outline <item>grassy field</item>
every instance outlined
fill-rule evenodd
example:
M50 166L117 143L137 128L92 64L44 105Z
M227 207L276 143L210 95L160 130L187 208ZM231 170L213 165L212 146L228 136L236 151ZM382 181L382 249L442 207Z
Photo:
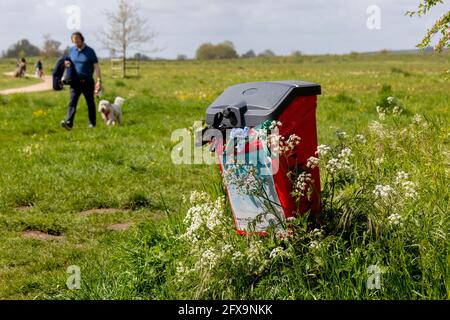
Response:
M0 75L1 73L0 82L0 90L20 87L32 85L40 82L41 80L37 79L33 77L18 78L14 78L4 75L4 73L9 73L15 71L16 65L16 61L12 59L2 61L0 64ZM34 75L35 70L32 63L28 67L28 75Z
M58 127L65 115L69 92L50 92L0 97L0 299L130 298L295 298L317 299L414 298L450 298L449 213L449 180L448 161L450 85L443 72L450 68L450 56L381 54L216 61L156 61L143 63L140 79L113 79L109 77L108 62L103 63L106 98L113 100L117 94L125 98L123 127L107 128L102 122L93 130L87 129L87 114L85 102L81 102L73 131L67 132ZM264 246L268 250L278 246L292 251L295 258L272 262L261 273L230 268L225 259L213 273L210 269L179 277L180 268L193 268L201 252L193 252L190 244L176 239L184 232L183 218L190 205L183 201L193 190L206 191L214 199L222 194L217 166L197 165L173 165L170 157L173 145L171 134L174 129L191 127L195 121L203 120L206 108L227 86L242 82L287 79L305 80L321 83L323 92L318 101L318 132L320 144L339 145L335 132L342 129L353 139L358 132L367 136L367 148L350 143L355 154L354 165L359 168L358 179L342 187L342 211L334 212L337 216L351 209L358 222L339 229L336 217L327 217L322 249L314 252L306 243L281 244L272 239L259 240L236 237L230 232L218 238L203 233L202 243L232 242L245 256L247 243ZM374 236L360 229L373 209L369 202L362 206L353 202L354 188L365 179L371 180L370 189L376 184L386 184L401 170L409 172L417 186L418 198L396 212L405 217L403 229ZM395 96L406 109L400 116L384 120L384 129L377 135L366 128L370 122L379 118L375 107L389 96ZM388 269L382 289L372 291L365 288L367 266L377 264ZM81 266L82 290L66 289L67 266ZM410 128L415 114L420 114L427 125L418 130ZM0 81L0 89L23 84L3 77ZM311 240L310 231L300 218L298 228ZM12 61L4 60L0 62L0 71L9 71ZM261 249L262 265L269 262ZM53 62L45 61L47 75ZM35 239L32 232L38 232L43 239ZM233 279L223 284L221 279ZM415 138L404 138L407 133Z

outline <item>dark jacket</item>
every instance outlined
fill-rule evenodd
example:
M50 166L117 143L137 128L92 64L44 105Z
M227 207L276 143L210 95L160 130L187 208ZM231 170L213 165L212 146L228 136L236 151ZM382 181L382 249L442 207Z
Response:
M64 84L68 84L73 85L78 82L76 71L74 65L69 57L64 57L59 59L56 64L52 74L53 80L53 90L59 91L63 89ZM63 80L64 72L66 71L65 64L64 66L65 61L71 61L71 66L67 70L67 71L65 76Z

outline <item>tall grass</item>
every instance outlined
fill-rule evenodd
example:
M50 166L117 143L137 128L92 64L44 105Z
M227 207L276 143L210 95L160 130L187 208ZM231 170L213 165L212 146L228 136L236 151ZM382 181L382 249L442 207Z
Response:
M142 224L135 238L124 247L119 261L128 268L116 274L119 278L110 280L113 285L104 285L103 278L88 279L79 298L100 297L158 299L449 299L450 272L448 239L450 227L449 215L448 132L440 119L426 119L419 115L410 116L406 114L383 116L383 121L374 121L363 131L353 136L338 130L334 143L320 148L323 191L322 225L318 228L307 215L289 222L289 232L281 236L275 230L266 237L236 235L220 182L214 182L220 192L205 193L193 192L181 211L175 214L168 213L167 220ZM338 155L344 150L351 150L350 163L346 166L336 166L336 161L344 161ZM372 276L379 276L380 284L375 283Z
M117 94L125 98L123 127L107 128L100 122L95 130L86 130L87 116L85 101L81 99L73 132L65 132L58 126L67 111L68 91L0 96L0 298L35 299L54 298L243 297L262 297L349 298L444 297L448 291L448 145L449 101L448 84L442 74L449 66L448 56L442 55L387 55L332 56L221 61L150 61L142 64L142 78L119 80L110 78L109 62L102 62L106 99L113 100ZM249 267L218 268L216 273L206 269L199 275L191 274L180 282L177 267L192 269L202 252L192 253L192 244L176 240L190 225L183 222L191 204L183 201L194 190L207 191L212 202L224 194L216 166L196 165L174 165L170 160L172 130L193 126L194 121L204 119L205 109L225 87L242 82L288 79L308 80L320 83L324 91L318 101L318 141L342 151L343 145L334 133L339 129L347 132L353 153L352 163L361 177L339 186L341 191L333 210L327 209L322 239L318 241L306 221L298 219L298 234L305 238L289 245L272 238L251 239L235 236L227 204L223 204L224 229L229 233L216 241L217 248L229 241L246 258L251 242L263 241L259 247L264 249L259 259L269 261L262 272L254 275ZM377 185L394 185L396 173L401 170L410 174L419 196L418 201L408 203L398 212L404 219L402 228L384 230L392 213L375 211L373 193ZM395 118L388 112L381 121L375 107L392 95L401 102L405 111ZM366 290L367 267L373 264L389 269L381 276L382 290ZM76 265L81 267L82 291L71 291L66 288L67 266ZM60 240L40 240L25 238L23 233L30 230L61 236ZM366 128L373 119L383 123L386 138L377 138ZM295 257L270 259L270 252L279 245ZM378 237L367 233L367 216L377 218ZM415 113L421 114L428 128L410 127ZM0 74L14 69L14 60L0 60ZM128 231L110 231L109 225L131 222L132 226ZM16 86L9 77L2 77L0 87ZM115 211L85 215L84 211L101 208ZM356 144L356 134L365 134L367 145ZM45 61L47 75L55 61ZM309 247L312 240L325 244L316 248ZM231 284L219 283L224 279L233 279ZM222 265L231 266L232 261L227 258ZM393 67L409 74L393 72ZM205 241L211 237L206 233L202 237Z

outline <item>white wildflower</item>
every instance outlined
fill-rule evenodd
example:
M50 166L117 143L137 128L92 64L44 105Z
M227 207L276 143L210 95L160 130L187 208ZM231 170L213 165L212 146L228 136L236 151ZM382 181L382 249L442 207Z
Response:
M223 230L222 226L224 218L224 197L219 197L215 202L211 202L209 196L205 193L193 192L191 195L191 202L196 204L189 208L183 221L187 228L185 232L181 237L194 243L198 242L202 234L208 230L210 231L219 232ZM203 199L203 203L197 202L201 199Z
M253 243L252 241L247 251L247 256L248 260L251 265L256 265L261 259L262 255L263 247L259 241L254 241Z
M398 214L392 214L388 217L388 221L391 226L401 226L403 225L402 221L402 217Z
M186 273L186 269L183 265L179 265L178 267L177 265L176 272L176 273L180 274L184 274Z
M326 156L331 150L331 148L329 146L325 145L319 145L317 148L316 155L320 156L318 157Z
M376 185L374 190L373 192L376 197L384 199L389 197L392 193L393 192L393 188L389 185Z
M317 241L313 240L315 241L311 241L309 244L309 247L312 249L317 249L321 247L321 244Z
M335 158L333 158L329 160L327 165L326 168L332 173L336 172L338 170L339 166L339 159Z
M403 110L400 106L396 106L394 107L392 112L394 116L396 116L400 115L403 111Z
M395 184L399 184L404 181L409 179L409 174L403 171L398 171L400 172L397 172L395 179Z
M306 172L302 172L297 178L295 182L294 183L294 193L300 196L305 196L307 191L309 190L313 181L312 179L312 175L311 174Z
M199 267L206 267L210 269L212 269L217 265L219 260L219 256L213 251L209 249L206 249L202 254L201 258L199 262Z
M353 169L353 168L350 162L350 157L352 156L352 152L350 148L346 147L347 148L342 149L340 153L337 158L333 158L329 160L326 167L328 171L332 173L336 173L340 171L347 174L351 174Z
M415 114L413 118L412 124L413 123L414 125L418 125L422 123L423 119L421 115L419 114Z
M223 210L224 212L224 201L223 197L219 197L216 201L213 208L212 209L209 214L209 216L207 219L206 226L209 230L213 230L222 224L222 216L224 215Z
M381 123L377 121L373 121L369 124L368 128L370 132L371 133L379 137L380 138L385 138L389 136L389 133Z
M336 134L339 139L346 139L348 136L348 134L344 131L337 131Z
M338 158L342 159L349 158L351 155L352 157L352 152L350 148L346 147L347 148L342 149L340 155L339 153Z
M401 171L396 174L395 180L395 184L401 188L404 192L404 197L409 198L415 199L417 196L416 186L414 182L407 180L411 177L410 176L409 174L403 171Z
M222 248L222 252L227 254L233 252L233 246L232 246L228 244L224 245Z
M315 238L323 238L324 234L323 230L318 228L316 228L310 232L311 236Z
M278 230L275 235L279 240L284 240L295 237L294 236L294 234L292 230L290 229L286 230Z
M367 142L367 141L364 135L360 134L359 134L355 136L356 141L362 144L366 144Z
M209 195L205 192L192 191L190 197L190 201L191 205L194 205L209 202L210 200L210 199Z
M417 192L415 188L416 187L414 183L410 181L406 181L402 182L402 187L405 192L405 197L414 199L417 198Z
M232 258L232 262L234 263L238 263L243 257L243 256L242 252L238 251L237 251L233 253Z
M379 157L381 158L376 158L374 161L375 165L378 166L379 166L384 163L385 160L384 157Z
M413 125L420 126L424 128L428 128L428 123L425 121L424 120L422 116L418 114L415 114L413 118L412 123Z
M291 134L286 141L283 141L283 138L280 142L280 149L281 153L285 153L286 154L290 152L295 149L296 146L300 143L301 139L301 138L294 134Z
M277 247L273 249L270 254L269 257L272 259L276 257L281 256L284 254L284 249L281 247Z
M277 129L282 126L282 123L279 121L272 121L269 127L270 131L271 130Z
M233 165L226 168L223 172L223 178L227 184L236 186L238 193L243 194L251 194L256 191L260 189L261 182L258 178L258 170L256 166L252 165Z
M379 118L379 120L385 120L386 114L386 110L383 108L379 106L376 107L376 108Z
M307 164L307 168L313 169L319 166L319 159L315 157L310 157L309 159L308 157Z

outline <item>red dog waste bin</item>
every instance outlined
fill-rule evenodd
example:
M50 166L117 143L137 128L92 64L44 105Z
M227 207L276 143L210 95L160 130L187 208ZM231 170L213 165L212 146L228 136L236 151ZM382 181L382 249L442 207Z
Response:
M206 122L209 127L221 132L223 138L219 144L215 143L214 148L218 155L220 166L225 178L225 185L238 232L243 233L250 231L264 233L270 225L278 226L280 221L309 212L314 215L320 210L320 202L318 192L320 188L319 167L306 168L309 158L316 157L317 143L316 117L317 95L321 94L321 86L315 83L300 81L282 81L280 82L260 82L239 84L228 88L208 107L206 114ZM278 135L284 137L295 135L301 140L288 156L275 159L264 152L264 143L257 139L253 139L261 129L280 122ZM301 172L308 169L311 177L308 181L310 194L298 197L293 195L294 183L288 173L293 172ZM252 188L260 191L264 196L257 195ZM245 161L236 161L239 157ZM228 156L232 149L233 156Z

